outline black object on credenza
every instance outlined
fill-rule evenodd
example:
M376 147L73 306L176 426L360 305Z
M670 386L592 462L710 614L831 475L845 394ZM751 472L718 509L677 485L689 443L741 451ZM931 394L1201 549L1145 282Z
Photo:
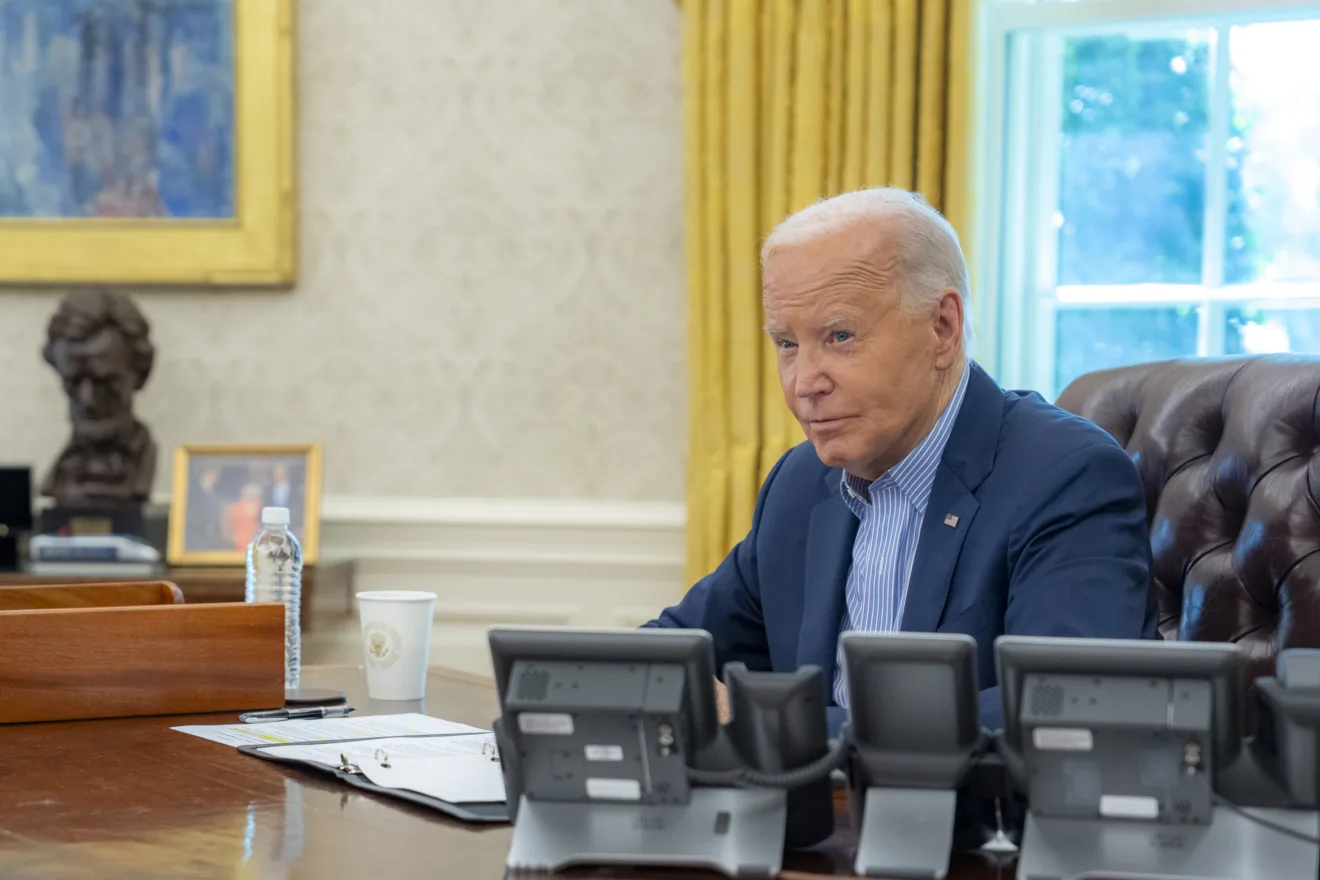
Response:
M0 467L0 570L17 570L19 558L19 536L31 530L33 522L32 476L30 467Z
M89 535L126 535L140 537L145 537L144 505L132 503L113 504L108 503L95 506L55 506L42 510L40 514L40 534Z

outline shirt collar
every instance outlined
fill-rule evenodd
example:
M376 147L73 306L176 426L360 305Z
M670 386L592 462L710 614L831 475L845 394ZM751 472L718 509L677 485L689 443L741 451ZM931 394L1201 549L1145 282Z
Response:
M924 513L939 462L964 398L970 372L970 361L964 365L960 380L953 395L929 433L897 464L872 483L843 471L841 488L845 501L853 508L855 502L871 503L871 489L891 480L920 513Z

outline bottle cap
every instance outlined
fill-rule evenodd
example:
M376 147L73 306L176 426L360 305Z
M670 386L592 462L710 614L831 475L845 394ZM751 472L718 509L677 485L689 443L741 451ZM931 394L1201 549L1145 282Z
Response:
M288 508L282 507L266 507L262 508L261 521L263 525L288 525L290 521L290 514Z

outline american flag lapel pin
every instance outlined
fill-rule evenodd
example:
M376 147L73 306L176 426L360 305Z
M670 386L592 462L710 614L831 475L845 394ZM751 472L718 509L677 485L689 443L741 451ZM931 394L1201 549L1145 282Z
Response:
M949 512L944 519L944 524L952 528L956 528L959 521L959 517Z

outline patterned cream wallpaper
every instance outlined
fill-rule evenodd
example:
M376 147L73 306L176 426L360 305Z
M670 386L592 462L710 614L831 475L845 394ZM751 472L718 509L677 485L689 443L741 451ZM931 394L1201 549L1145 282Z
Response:
M300 19L301 283L294 292L137 292L158 349L157 369L137 403L163 451L183 442L324 442L327 492L336 494L680 500L684 422L679 9L671 0L303 0ZM65 440L67 424L57 376L39 358L45 323L57 304L57 292L0 292L0 463L32 463L44 471ZM169 454L162 455L156 490L167 489Z

